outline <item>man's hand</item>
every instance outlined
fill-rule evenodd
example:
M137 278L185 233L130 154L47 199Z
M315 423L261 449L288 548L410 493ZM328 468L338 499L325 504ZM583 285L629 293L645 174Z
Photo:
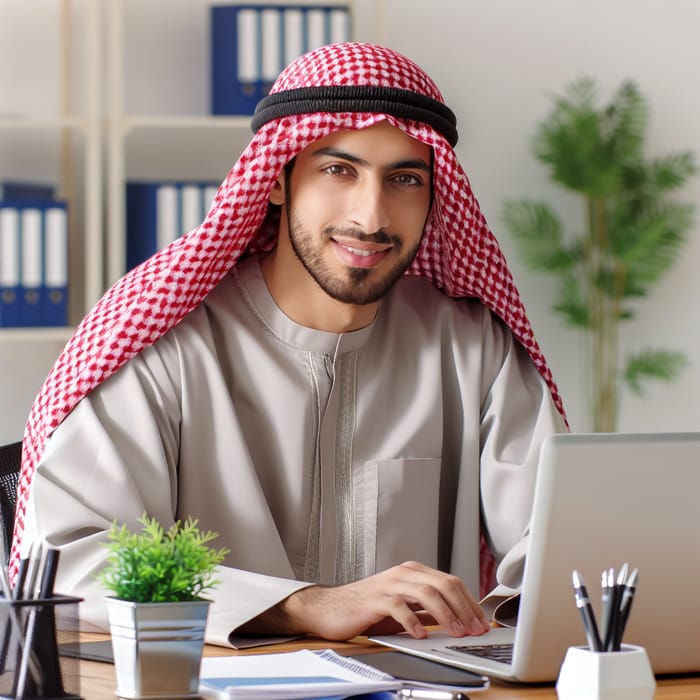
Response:
M277 605L240 628L238 632L264 634L307 634L330 640L345 640L361 634L393 633L405 630L415 638L424 638L428 633L423 623L436 623L454 637L484 634L489 627L485 614L459 578L415 562L409 561L364 579L345 585L335 587L313 586L299 590Z

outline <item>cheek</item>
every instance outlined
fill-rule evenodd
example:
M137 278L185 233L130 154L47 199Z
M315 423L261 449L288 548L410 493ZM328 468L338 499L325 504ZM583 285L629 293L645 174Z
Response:
M318 187L314 188L307 188L295 193L292 205L294 210L299 214L308 225L325 226L332 224L342 223L343 215L346 210L346 203L343 198L342 194L329 188Z
M426 223L429 211L428 202L415 201L403 202L395 207L394 214L392 218L394 228L402 233L406 238L416 242L421 238Z

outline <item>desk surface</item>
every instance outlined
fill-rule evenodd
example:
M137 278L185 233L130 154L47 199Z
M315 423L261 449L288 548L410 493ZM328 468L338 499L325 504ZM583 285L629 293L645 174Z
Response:
M115 700L115 690L116 684L113 664L88 661L80 661L81 695L86 700ZM492 680L491 689L472 694L472 700L556 700L556 693L553 684L544 686L531 686L507 684ZM700 674L691 677L673 678L659 679L654 700L696 700L700 695ZM354 643L335 643L310 641L296 642L265 648L276 652L291 651L306 648L321 649L331 647L342 653L361 653L367 651L382 652L375 646L359 637ZM219 647L206 646L205 655L215 655L265 653L261 648L239 652ZM86 639L102 639L106 636L94 635L81 635Z

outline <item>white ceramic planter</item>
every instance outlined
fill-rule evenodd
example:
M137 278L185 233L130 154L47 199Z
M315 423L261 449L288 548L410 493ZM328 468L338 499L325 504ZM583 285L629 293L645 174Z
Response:
M559 700L652 700L655 693L656 683L645 649L639 646L623 645L620 652L595 652L582 647L572 647L568 649L557 680L556 689Z
M116 695L128 699L157 698L198 698L199 675L204 642L204 634L210 601L206 600L187 602L165 603L138 603L107 597L107 602L117 682Z

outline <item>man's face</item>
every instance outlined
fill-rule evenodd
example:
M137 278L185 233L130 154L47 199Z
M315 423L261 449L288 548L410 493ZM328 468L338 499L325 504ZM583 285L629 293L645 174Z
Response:
M431 204L431 148L385 122L366 129L334 133L313 144L297 156L285 196L290 243L300 262L326 294L343 303L362 305L373 303L382 298L410 265L417 251Z

